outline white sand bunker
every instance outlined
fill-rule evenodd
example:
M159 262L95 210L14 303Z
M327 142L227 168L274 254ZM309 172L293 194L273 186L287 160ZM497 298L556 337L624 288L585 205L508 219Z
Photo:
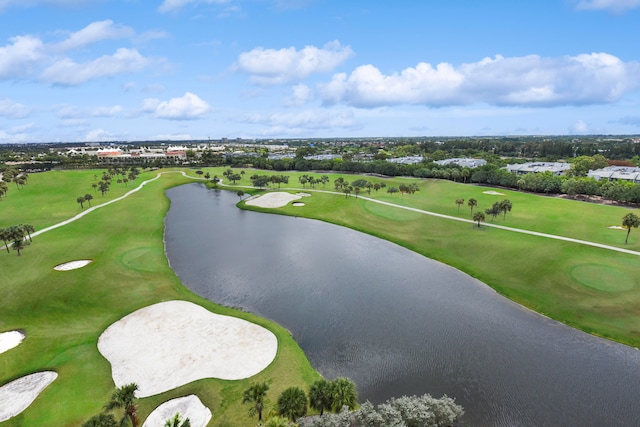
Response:
M167 420L172 418L177 413L179 413L181 420L189 419L191 427L205 427L212 418L212 414L208 407L203 405L199 398L195 395L190 395L184 397L173 399L162 404L153 411L145 421L142 427L164 427Z
M504 195L504 193L496 192L498 191L494 191L490 190L492 191L486 191L482 192L485 194L494 195Z
M296 194L302 197L309 197L312 195L308 193L307 193L300 192Z
M87 265L93 261L89 260L76 260L78 261L73 261L58 265L54 268L54 270L63 271L67 271L81 268Z
M305 203L299 202L295 202L291 204L293 205L292 206L298 207L305 206Z
M293 200L297 200L301 198L301 196L288 193L284 192L270 192L250 200L246 201L246 204L260 207L269 208L276 208L285 206Z
M0 388L0 422L5 421L19 414L27 408L37 397L43 390L57 378L58 374L52 371L45 371L32 374L23 377L6 384Z
M625 227L614 225L616 226L610 226L607 228L611 229L626 230L626 228L623 228Z
M0 333L0 354L9 350L17 346L24 340L25 336L22 332L18 331L9 331L7 332Z
M117 387L136 382L139 389L136 396L146 397L167 391L202 378L214 378L233 380L248 378L265 369L275 358L277 351L277 339L274 334L262 327L241 319L212 313L200 306L186 301L169 301L146 307L126 316L106 329L98 341L98 349L112 365L112 376Z

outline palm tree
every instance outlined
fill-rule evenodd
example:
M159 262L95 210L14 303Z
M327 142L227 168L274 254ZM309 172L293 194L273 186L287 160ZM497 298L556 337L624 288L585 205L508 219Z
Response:
M622 226L627 229L627 233L625 241L625 244L629 243L628 242L628 238L632 227L637 229L640 225L640 218L636 215L633 213L627 213L623 218L622 222Z
M31 243L27 241L22 239L21 239L17 240L14 240L14 241L11 246L13 250L17 251L18 256L21 256L21 251Z
M310 407L320 412L321 417L325 409L330 409L333 405L333 400L331 387L331 383L325 379L321 379L314 382L311 386L309 392Z
M88 205L91 206L91 201L93 198L93 196L92 195L87 193L84 197L85 201L86 201L90 204Z
M82 209L83 209L83 204L85 200L84 196L82 196L77 198L77 202L80 204Z
M471 198L467 201L467 205L470 207L471 213L472 217L473 215L473 210L478 204L476 199L475 198Z
M10 237L9 229L1 229L0 227L0 241L1 239L4 243L7 253L10 253L8 242L8 241L12 239Z
M3 181L0 180L0 200L2 200L2 197L8 192L8 188L7 184Z
M117 423L113 415L109 414L101 413L101 414L94 416L86 422L82 424L82 427L117 427Z
M29 238L29 241L32 242L31 232L35 232L35 227L29 224L21 224L17 227L20 228L22 231L22 236L24 237L25 233Z
M480 223L485 221L485 217L484 213L478 211L473 214L473 221L477 222L478 226L478 228L480 227Z
M331 389L333 408L336 413L340 411L345 405L351 409L354 409L357 404L357 393L355 383L347 378L337 378L331 382Z
M236 193L236 194L241 200L244 195L245 195L244 191L240 190L239 189Z
M291 426L291 425L288 419L283 417L279 416L276 415L268 418L264 425L264 427L287 427Z
M164 427L191 427L190 421L187 417L184 421L181 418L179 413L176 413L173 417L169 419L165 422Z
M503 213L503 219L506 219L506 213L511 211L512 207L512 203L507 199L505 199L500 202L499 203L499 207L500 209Z
M110 410L123 408L124 410L123 416L120 421L120 426L126 425L128 419L131 423L132 427L137 427L138 423L137 411L135 391L138 390L138 386L134 383L130 383L116 389L113 393L109 402L105 405L105 409Z
M458 212L459 214L460 207L463 203L464 205L464 199L456 199L456 202L455 202L458 206Z
M277 402L277 410L279 414L287 417L290 421L295 422L295 420L307 414L307 397L304 391L298 387L289 387L282 392Z
M266 396L269 386L266 382L261 383L254 383L247 389L243 392L242 403L251 403L252 405L249 409L249 415L252 416L255 414L258 414L258 421L261 422L262 420L262 413L264 408L267 401Z

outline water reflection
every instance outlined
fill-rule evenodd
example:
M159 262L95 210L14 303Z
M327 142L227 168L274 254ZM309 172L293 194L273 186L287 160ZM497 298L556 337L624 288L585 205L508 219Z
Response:
M239 307L274 320L291 331L315 368L326 377L347 376L357 383L361 397L378 403L392 396L416 394L450 395L466 408L465 424L477 426L513 426L640 425L637 404L640 398L640 354L634 349L584 334L524 309L502 297L483 284L458 271L383 240L318 221L241 211L234 206L238 199L233 193L207 189L197 183L168 190L172 204L166 220L166 248L170 263L185 285L195 292L221 304Z

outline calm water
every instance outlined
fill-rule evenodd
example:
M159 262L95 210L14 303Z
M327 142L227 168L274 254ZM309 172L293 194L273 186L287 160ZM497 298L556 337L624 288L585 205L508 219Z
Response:
M464 425L481 426L640 426L640 351L587 335L524 309L502 297L482 283L454 269L377 238L319 221L242 211L233 206L239 199L234 193L208 189L197 183L168 190L171 206L166 221L166 249L172 267L187 287L212 301L250 311L274 320L291 331L315 368L327 378L346 376L355 381L362 401L381 402L393 396L430 393L438 398L445 393L465 407Z

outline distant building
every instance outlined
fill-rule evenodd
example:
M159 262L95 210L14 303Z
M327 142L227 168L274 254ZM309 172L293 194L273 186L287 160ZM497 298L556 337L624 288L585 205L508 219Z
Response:
M435 161L435 163L444 166L453 164L465 168L476 168L484 165L487 163L485 159L462 158L451 158L449 159Z
M416 164L421 162L425 159L421 156L405 156L407 157L403 157L393 158L387 159L388 162L400 164Z
M593 170L588 172L587 176L595 179L598 181L603 179L612 180L622 180L636 183L640 183L640 168L635 167L617 166L612 166L601 169Z
M539 173L550 172L556 175L563 175L569 170L571 165L569 163L557 162L530 162L532 163L517 164L507 165L507 170L516 174Z

